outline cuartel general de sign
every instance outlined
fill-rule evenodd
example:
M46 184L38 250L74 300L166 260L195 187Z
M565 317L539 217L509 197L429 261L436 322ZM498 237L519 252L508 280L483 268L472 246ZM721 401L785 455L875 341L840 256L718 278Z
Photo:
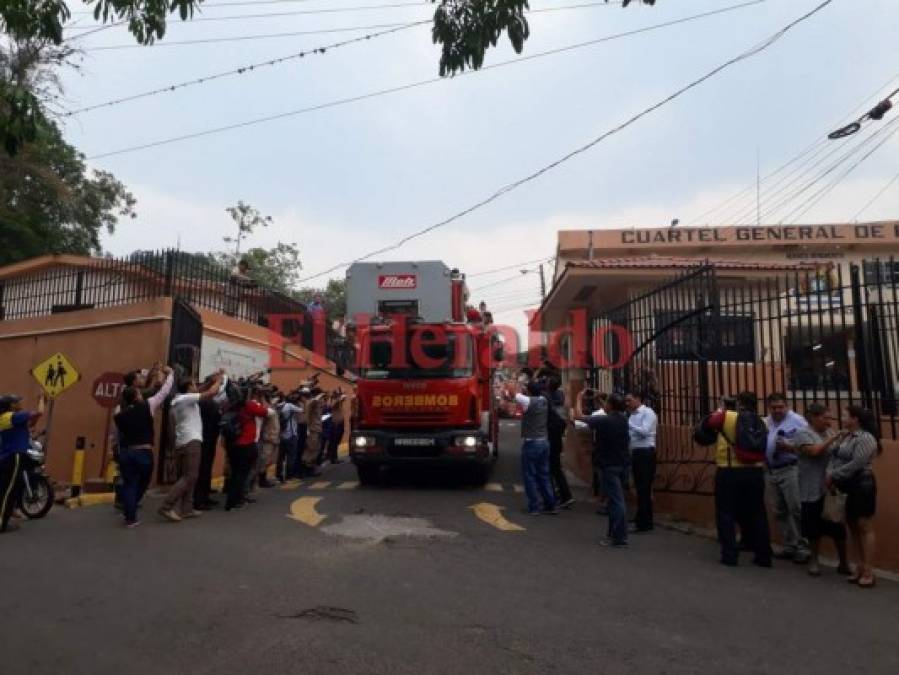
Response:
M872 224L851 224L811 226L805 225L708 227L677 227L624 230L619 232L621 244L631 245L745 243L757 242L794 244L831 242L848 244L853 243L881 241L899 241L899 223L876 223Z

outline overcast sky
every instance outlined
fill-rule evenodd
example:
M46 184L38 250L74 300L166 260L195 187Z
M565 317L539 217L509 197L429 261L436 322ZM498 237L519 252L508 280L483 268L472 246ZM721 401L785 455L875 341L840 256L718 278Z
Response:
M732 12L337 107L146 150L92 160L91 165L114 172L137 196L139 219L125 223L103 245L114 254L178 244L186 250L216 250L230 230L225 208L242 198L274 218L275 225L252 236L251 246L294 241L301 249L305 277L443 219L595 137L769 35L818 4L820 0L769 0ZM553 255L557 229L662 226L677 216L685 225L738 190L754 184L758 151L764 175L817 141L840 120L899 86L899 9L895 0L838 0L763 53L732 68L566 164L463 219L382 257L386 259L439 259L470 273ZM89 156L436 77L439 52L426 25L248 73L79 115L65 124L66 137ZM375 30L209 44L90 51L94 48L133 43L124 27L114 27L75 41L87 49L81 72L65 75L68 105L77 108L325 45ZM596 6L533 14L525 56L738 4L740 0L658 0L655 7ZM165 40L176 41L412 22L430 17L433 5L171 24ZM846 222L899 171L899 135L890 139L801 219L806 222ZM473 294L495 307L498 320L521 327L521 304L539 301L536 275L523 275ZM317 0L220 7L210 0L201 17L293 12L384 4L392 0ZM896 218L899 213L899 180L861 218ZM818 184L765 219L776 223L817 189ZM487 54L486 66L516 58L506 43ZM583 5L590 0L533 0L532 9ZM470 279L472 289L514 276L514 270ZM738 205L713 214L713 222L732 222ZM789 198L804 182L780 194Z

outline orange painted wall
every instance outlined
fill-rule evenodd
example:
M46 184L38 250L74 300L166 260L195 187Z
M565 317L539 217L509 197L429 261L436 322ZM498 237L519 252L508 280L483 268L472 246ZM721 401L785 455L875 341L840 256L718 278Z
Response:
M92 397L91 385L96 377L107 371L122 372L151 364L166 357L170 327L171 301L165 297L143 303L18 320L0 322L0 347L7 365L0 376L0 390L25 396L28 408L35 406L41 389L29 372L30 368L56 352L64 353L81 374L81 380L61 395L55 403L47 456L47 468L54 481L70 482L76 437L85 437L85 478L100 478L107 410L97 405Z

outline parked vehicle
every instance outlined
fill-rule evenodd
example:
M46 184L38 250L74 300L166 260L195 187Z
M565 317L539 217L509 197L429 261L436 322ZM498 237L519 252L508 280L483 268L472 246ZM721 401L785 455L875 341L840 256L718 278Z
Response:
M43 518L53 506L54 498L53 486L44 470L45 458L45 452L40 440L32 440L31 447L24 456L22 467L22 474L23 488L19 496L18 507L27 518L32 519Z

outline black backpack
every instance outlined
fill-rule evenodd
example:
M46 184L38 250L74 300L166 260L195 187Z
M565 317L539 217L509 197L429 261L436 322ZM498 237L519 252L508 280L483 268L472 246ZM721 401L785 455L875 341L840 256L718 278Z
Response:
M717 442L718 435L718 431L710 428L709 429L708 422L710 415L708 415L699 422L694 429L693 434L693 442L702 447L713 445Z
M555 405L551 393L544 395L548 405L547 420L547 429L555 432L566 429L566 418L564 415L564 407Z
M234 444L240 436L242 429L242 422L240 418L240 408L235 408L227 411L222 415L219 425L220 435L227 445Z
M751 410L740 410L738 414L736 425L736 438L733 445L738 461L745 464L753 464L765 461L768 437L768 430L764 420Z

